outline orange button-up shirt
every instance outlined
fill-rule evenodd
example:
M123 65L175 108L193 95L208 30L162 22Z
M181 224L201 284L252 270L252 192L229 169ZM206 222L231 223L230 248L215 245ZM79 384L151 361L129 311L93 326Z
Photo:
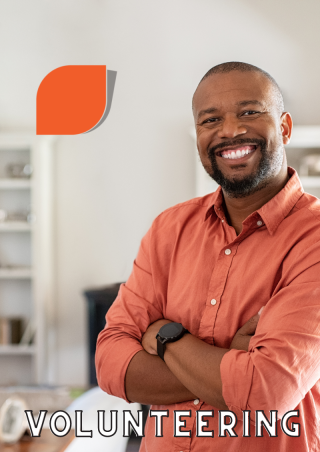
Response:
M219 437L219 411L202 401L195 400L171 405L152 406L152 410L169 410L169 416L163 418L163 437L155 437L155 418L148 418L141 448L141 452L186 451L199 452L208 451L221 452L320 451L320 200L304 192L296 172L289 167L290 180L278 194L244 221L242 232L238 235L226 220L221 188L212 194L185 202L167 210L157 217L142 242L130 278L121 287L118 297L106 316L107 324L98 339L96 360L99 385L106 392L125 399L125 373L132 357L142 349L141 338L150 324L162 318L181 323L191 334L213 346L228 348L237 330L264 306L255 334L250 341L248 352L232 349L225 354L220 365L224 401L239 419L234 430L238 437ZM265 429L262 437L255 437L255 427L251 424L251 437L243 437L243 410L251 410L251 421L255 420L255 412L261 409L270 420L270 410L278 410L277 437L270 437ZM206 418L208 426L204 431L214 430L213 437L197 437L196 424L196 410L213 410L213 417ZM293 429L293 423L300 424L300 437L288 437L281 429L280 420L285 413L297 409L300 415L289 420L288 428ZM174 410L188 410L190 416L180 418L186 422L181 431L190 431L190 437L174 437Z

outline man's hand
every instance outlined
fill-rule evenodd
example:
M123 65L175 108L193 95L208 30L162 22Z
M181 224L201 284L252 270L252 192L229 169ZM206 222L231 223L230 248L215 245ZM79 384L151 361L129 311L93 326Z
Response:
M142 345L146 352L153 355L157 355L157 341L156 336L162 326L166 324L171 322L170 320L162 319L155 322L148 327L145 333L142 338Z
M230 346L230 349L236 349L241 350L248 351L249 344L250 340L254 334L263 308L262 307L257 314L251 318L238 330L233 339Z

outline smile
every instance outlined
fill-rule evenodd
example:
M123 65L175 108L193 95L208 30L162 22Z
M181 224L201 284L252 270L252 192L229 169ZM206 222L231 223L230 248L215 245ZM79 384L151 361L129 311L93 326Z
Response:
M228 159L232 159L234 160L242 158L247 155L250 154L256 150L257 146L253 145L245 145L247 146L236 147L238 148L224 150L218 153L217 155L221 156L223 158Z

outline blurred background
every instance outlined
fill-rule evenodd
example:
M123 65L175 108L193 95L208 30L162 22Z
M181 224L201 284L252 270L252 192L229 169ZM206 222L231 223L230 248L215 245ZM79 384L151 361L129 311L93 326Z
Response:
M107 69L118 71L111 111L104 124L92 133L75 136L58 136L52 144L52 157L45 163L34 162L34 167L53 180L51 194L46 197L45 181L37 186L38 205L49 209L51 261L47 266L50 276L50 303L39 308L42 313L37 321L44 346L36 349L32 359L44 362L35 379L31 371L23 376L30 357L11 350L0 352L0 362L14 369L14 373L1 373L0 384L15 384L46 383L84 388L88 386L88 350L87 309L83 291L127 280L141 239L155 217L166 208L200 194L195 143L191 132L193 125L191 99L200 79L211 66L228 61L244 61L258 66L267 71L276 79L284 94L286 110L292 113L294 124L300 126L320 126L319 91L320 69L319 47L320 37L320 3L316 0L307 0L303 2L246 0L164 0L160 2L145 0L0 0L0 135L14 137L21 133L35 135L36 95L39 84L50 71L64 65L107 65ZM5 298L9 292L22 294L32 283L19 275L7 281L3 275L0 285L15 288L0 288L0 316L24 315L23 303L33 302L20 300L13 313L12 302ZM318 128L302 129L302 138L293 154L298 170L301 155L320 152ZM5 230L0 241L0 265L4 260L10 243L28 254L28 231ZM310 151L303 145L303 132L312 130L315 137ZM6 167L6 178L12 178L19 167L10 168L10 158L3 157ZM24 200L23 187L6 185L6 189ZM3 202L10 211L10 195L3 195ZM317 188L320 180L312 179L313 186ZM20 171L29 163L27 156ZM32 333L25 343L32 344ZM307 173L316 178L318 173ZM23 149L17 144L17 153Z

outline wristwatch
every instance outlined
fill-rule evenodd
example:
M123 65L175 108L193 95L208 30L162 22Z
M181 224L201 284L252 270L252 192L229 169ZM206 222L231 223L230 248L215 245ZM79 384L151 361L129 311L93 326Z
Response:
M156 336L157 342L157 352L159 357L164 361L164 354L166 346L166 343L178 341L185 333L189 333L188 330L183 327L181 323L172 322L162 326Z

